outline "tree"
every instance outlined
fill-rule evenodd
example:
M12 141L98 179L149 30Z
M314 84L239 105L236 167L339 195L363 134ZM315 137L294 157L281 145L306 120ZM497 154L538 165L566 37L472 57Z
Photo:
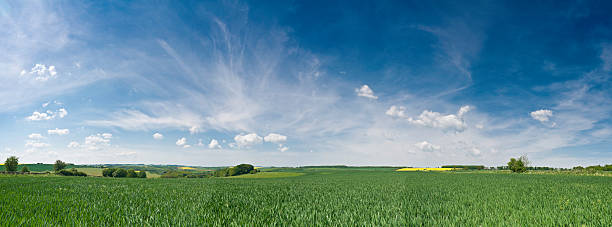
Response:
M16 156L12 156L8 158L7 158L5 162L5 168L7 172L13 172L17 171L18 162L18 158Z
M67 164L64 162L60 160L56 160L53 166L54 171L58 172L59 171L66 168Z
M521 173L525 172L527 169L524 160L526 160L526 156L524 159L522 155L519 159L511 158L510 162L508 162L508 168L513 171L511 172Z
M147 175L145 171L143 170L142 170L138 172L138 178L147 178Z
M138 177L138 176L134 169L130 169L127 171L127 175L125 175L129 178L134 178Z
M112 176L115 177L121 178L122 177L126 177L128 173L125 169L119 168L113 172Z
M22 167L21 172L25 173L29 173L30 172L27 166L23 166L23 169Z
M102 175L105 177L113 177L113 173L114 173L116 169L114 168L106 168L102 171Z

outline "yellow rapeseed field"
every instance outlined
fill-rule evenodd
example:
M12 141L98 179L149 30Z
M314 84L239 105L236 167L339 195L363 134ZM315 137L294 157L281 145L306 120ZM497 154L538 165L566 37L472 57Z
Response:
M395 170L397 171L446 171L455 170L455 168L402 168L400 169Z
M189 167L178 167L179 169L184 170L194 170L197 168Z

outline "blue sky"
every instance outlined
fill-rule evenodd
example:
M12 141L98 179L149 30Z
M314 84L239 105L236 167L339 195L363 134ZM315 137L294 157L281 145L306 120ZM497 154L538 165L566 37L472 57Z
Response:
M24 162L51 162L58 159L76 163L148 163L214 166L247 163L265 166L291 166L332 164L369 165L434 166L446 164L483 164L489 166L503 165L511 157L527 155L535 165L560 167L612 163L612 18L608 13L612 7L605 2L572 2L554 1L537 3L514 1L425 2L421 1L273 1L263 2L223 1L219 2L181 1L0 1L0 136L0 158L16 155Z

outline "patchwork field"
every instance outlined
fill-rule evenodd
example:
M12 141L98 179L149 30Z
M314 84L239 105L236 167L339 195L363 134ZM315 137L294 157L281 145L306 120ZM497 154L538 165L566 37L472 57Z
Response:
M314 169L292 172L286 169L281 172L266 172L244 177L193 179L186 178L170 179L127 179L84 177L31 176L0 176L0 221L2 226L33 225L38 226L61 225L89 226L162 225L192 226L205 224L250 226L255 225L344 225L351 226L374 225L378 226L401 225L466 226L489 225L581 225L612 226L612 178L599 176L497 174L441 172L397 172L390 170L362 170L358 171L326 169Z

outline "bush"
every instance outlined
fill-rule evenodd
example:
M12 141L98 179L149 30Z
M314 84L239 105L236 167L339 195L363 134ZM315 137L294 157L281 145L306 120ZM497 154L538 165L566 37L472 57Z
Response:
M130 169L127 171L127 177L130 178L137 178L138 176L136 172L134 171L136 170Z
M250 174L254 174L258 172L257 169L254 169L249 172Z
M66 168L67 164L64 162L60 160L56 160L56 161L53 166L54 171L57 171L55 172L62 170Z
M142 170L138 172L138 178L147 178L147 175L145 171L143 170Z
M225 168L217 170L213 173L213 176L218 177L235 176L239 175L252 173L253 170L255 170L253 166L254 165L246 164L241 164L234 167Z
M112 176L115 177L119 178L126 177L128 173L125 169L119 168L117 169L113 172Z
M13 172L17 171L18 162L18 158L16 156L12 156L8 158L7 158L4 164L5 168L7 172Z
M521 173L526 172L527 168L526 167L526 163L528 163L528 162L525 156L521 156L519 159L511 158L510 162L508 164L508 168L513 171L511 172Z
M25 173L29 173L30 172L27 166L23 166L23 169L22 167L21 172Z
M106 168L102 171L102 175L105 177L113 177L113 173L114 173L116 169L114 168Z
M584 167L580 166L575 166L577 167L573 167L573 170L580 171L584 170Z
M79 172L78 170L73 168L74 169L69 170L63 169L58 171L57 173L58 175L67 176L87 176L87 174L83 172Z

